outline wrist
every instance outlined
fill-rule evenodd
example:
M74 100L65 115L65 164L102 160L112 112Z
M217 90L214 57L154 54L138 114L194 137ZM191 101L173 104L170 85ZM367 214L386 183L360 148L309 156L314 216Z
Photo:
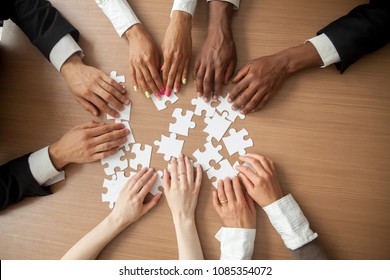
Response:
M84 64L83 63L78 53L74 53L64 62L60 70L60 72L62 75L66 75L67 72L71 71L76 67L82 64Z
M63 169L69 162L66 161L62 155L61 150L59 146L58 142L54 143L55 144L50 145L48 150L50 159L53 165L58 171Z
M139 23L135 24L128 29L126 30L125 35L127 39L129 42L130 43L132 38L139 36L139 34L144 32L143 26Z
M213 1L209 3L209 17L208 32L211 33L214 31L218 30L224 33L228 34L232 33L231 27L231 23L233 12L233 6L231 3L222 1Z
M175 225L181 224L182 225L190 224L195 222L195 218L194 214L190 215L191 214L182 213L178 213L180 214L174 214L172 215L173 219Z
M132 221L125 220L121 215L116 215L115 212L115 208L106 218L107 223L109 223L110 227L114 229L118 233L122 231L129 226L132 222Z

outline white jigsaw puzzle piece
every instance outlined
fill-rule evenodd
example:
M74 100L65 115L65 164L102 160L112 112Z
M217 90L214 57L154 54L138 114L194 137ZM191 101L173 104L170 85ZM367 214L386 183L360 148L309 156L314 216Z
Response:
M233 128L229 130L230 136L225 137L222 139L227 149L230 156L237 152L241 155L245 155L246 153L245 149L253 146L253 142L252 139L244 140L244 137L248 135L248 131L244 128L242 129L238 132Z
M112 209L119 196L120 192L129 178L130 178L137 173L131 172L130 177L126 177L123 172L117 172L116 175L113 175L111 180L104 179L103 187L107 188L107 193L102 193L102 202L110 202L109 207Z
M131 105L131 103L127 105L124 105L124 109L122 111L118 111L118 113L121 115L117 118L110 116L112 115L106 114L107 121L108 120L115 120L116 123L119 123L123 121L130 121ZM109 107L114 110L117 111L111 104L108 104Z
M182 114L184 109L180 108L176 108L173 113L172 117L176 118L176 123L172 124L171 122L169 125L169 132L174 133L181 135L188 136L188 132L191 127L192 130L195 126L195 122L191 121L194 114L192 111L187 110L185 115L183 116Z
M220 104L215 108L221 113L225 112L224 111L228 112L228 114L227 119L233 122L235 121L237 117L240 117L240 119L244 119L245 117L245 115L240 113L239 110L236 110L236 111L231 108L232 104L228 102L229 94L226 94L228 95L224 98L221 96L217 97L220 102Z
M155 183L150 191L151 194L155 196L156 195L161 193L161 190L160 192L159 187L162 187L163 189L163 172L159 170L158 172L157 170L157 175L158 173L157 179Z
M125 81L125 76L121 75L123 76L117 76L117 72L115 71L113 71L110 73L110 77L116 81L118 83L124 83Z
M213 137L219 142L224 135L227 130L232 123L232 122L226 119L226 118L228 114L229 113L225 112L220 115L216 112L213 117L209 118L206 117L204 121L207 125L205 129L203 131L209 134L206 139L208 140L206 141L211 141Z
M122 157L125 155L123 151L121 150L118 151L118 152L111 156L100 160L102 165L108 164L108 167L104 168L104 173L105 171L106 175L111 175L115 173L115 168L117 167L121 170L123 170L127 168L128 167L128 163L127 160L121 160L121 156Z
M128 134L127 137L127 142L122 145L121 147L124 147L126 151L130 151L131 144L135 143L136 142L131 128L129 122L122 122L123 125L124 123L126 130L127 128L130 132L129 136Z
M135 154L137 156L133 159L129 159L129 164L132 169L136 170L138 169L138 165L140 165L140 168L146 167L150 167L150 162L151 158L152 148L150 145L144 145L144 149L142 151L141 149L141 145L142 144L138 143L137 144L133 144L131 151L131 152Z
M221 144L216 147L213 146L212 142L207 142L204 146L206 151L202 152L198 149L193 153L193 156L198 160L194 163L197 164L195 165L200 164L204 172L211 168L210 161L213 160L217 163L221 161L223 157L219 152L222 148Z
M172 156L176 158L179 156L182 150L184 144L184 140L177 140L176 137L177 136L175 133L171 133L169 138L163 135L161 135L161 141L154 141L154 145L159 146L157 153L164 154L164 158L165 162L170 160Z
M217 179L211 183L216 189L218 186L218 181L224 179L228 177L232 179L233 177L237 175L237 171L233 168L227 159L225 159L219 162L220 167L221 168L217 170L213 167L208 170L206 172L209 179L213 178L214 177Z
M202 115L202 111L203 111L207 112L205 114L206 117L212 117L214 114L216 110L216 108L212 107L211 104L216 101L212 99L210 101L206 102L203 100L203 97L199 97L191 100L192 105L195 105L196 107L194 113L195 115L200 116Z
M152 93L151 98L157 109L160 111L167 108L166 102L167 103L168 101L172 104L176 102L179 98L177 96L173 91L170 96L170 97L165 96L167 95L162 95L160 100L153 94Z

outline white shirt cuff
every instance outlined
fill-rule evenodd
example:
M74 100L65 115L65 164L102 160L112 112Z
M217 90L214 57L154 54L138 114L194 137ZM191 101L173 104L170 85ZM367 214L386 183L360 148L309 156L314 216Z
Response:
M220 260L249 260L252 258L256 233L256 229L236 228L229 228L223 227L216 233L215 238L220 242L221 254Z
M320 67L323 68L335 63L340 62L340 57L337 51L332 42L326 34L323 33L321 34L308 40L304 42L306 43L307 41L311 42L316 49L321 58L323 62L323 66Z
M65 61L72 55L77 52L79 53L81 59L84 56L82 51L80 47L70 34L67 34L59 40L56 44L52 49L50 53L49 58L51 62L59 72L61 68Z
M194 16L195 10L196 8L197 0L174 0L173 7L172 5L171 17L173 11L177 10L181 11L186 12Z
M95 0L98 5L109 19L110 20L119 36L122 37L125 32L132 26L141 22L139 20L126 0Z
M234 5L235 6L234 9L239 9L240 1L241 0L217 0L218 1L228 2ZM214 1L216 0L208 0L207 1L207 2Z
M60 181L65 179L65 172L57 170L52 163L49 155L48 146L41 149L31 154L28 159L30 169L33 176L39 185L48 186L56 183Z
M310 229L308 221L301 210L299 206L294 199L291 194L286 196L263 208L272 224L283 240L287 248L291 250L295 250L312 241L319 236L315 233Z

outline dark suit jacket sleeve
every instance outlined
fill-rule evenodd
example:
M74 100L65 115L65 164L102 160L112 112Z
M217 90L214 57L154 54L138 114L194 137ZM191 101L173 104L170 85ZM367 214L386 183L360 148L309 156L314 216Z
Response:
M48 1L42 0L1 0L1 2L5 1L5 3L0 5L5 10L0 14L4 17L3 19L9 18L19 26L23 32L27 35L30 40L44 55L49 60L49 55L52 49L59 40L68 33L76 40L79 38L79 33Z
M331 23L316 34L320 34L325 33L333 43L340 57L341 61L335 65L342 73L352 64L365 54L375 51L387 44L390 39L390 0L378 0L376 1L371 1L370 4L360 5L344 16Z
M36 196L34 195L42 196L52 194L49 188L42 187L38 185L31 172L28 161L29 154L28 154L21 157L11 161L1 166L0 167L0 210L4 209L9 205L17 202L28 196Z
M319 244L318 241L314 240L313 241L295 250L289 250L292 259L297 260L327 260L328 256L327 255Z

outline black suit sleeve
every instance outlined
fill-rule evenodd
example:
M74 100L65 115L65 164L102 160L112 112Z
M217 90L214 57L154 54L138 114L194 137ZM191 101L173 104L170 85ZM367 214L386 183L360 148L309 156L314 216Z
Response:
M295 250L289 250L292 259L295 260L325 260L329 259L328 256L316 240L314 240Z
M21 157L11 161L1 166L0 167L0 210L4 209L9 205L17 202L28 196L36 196L34 195L42 196L51 194L50 188L42 187L38 185L31 172L28 161L29 154L28 154Z
M42 0L1 0L2 3L0 7L5 9L1 13L2 19L10 19L17 24L30 40L42 53L48 59L52 49L59 40L68 33L76 40L78 41L79 33L48 1Z
M341 61L335 65L342 73L352 64L365 54L373 52L387 44L390 40L390 1L386 0L378 0L376 1L371 1L370 4L361 5L355 8L346 15L331 23L316 34L320 34L325 33L333 43L340 57Z

